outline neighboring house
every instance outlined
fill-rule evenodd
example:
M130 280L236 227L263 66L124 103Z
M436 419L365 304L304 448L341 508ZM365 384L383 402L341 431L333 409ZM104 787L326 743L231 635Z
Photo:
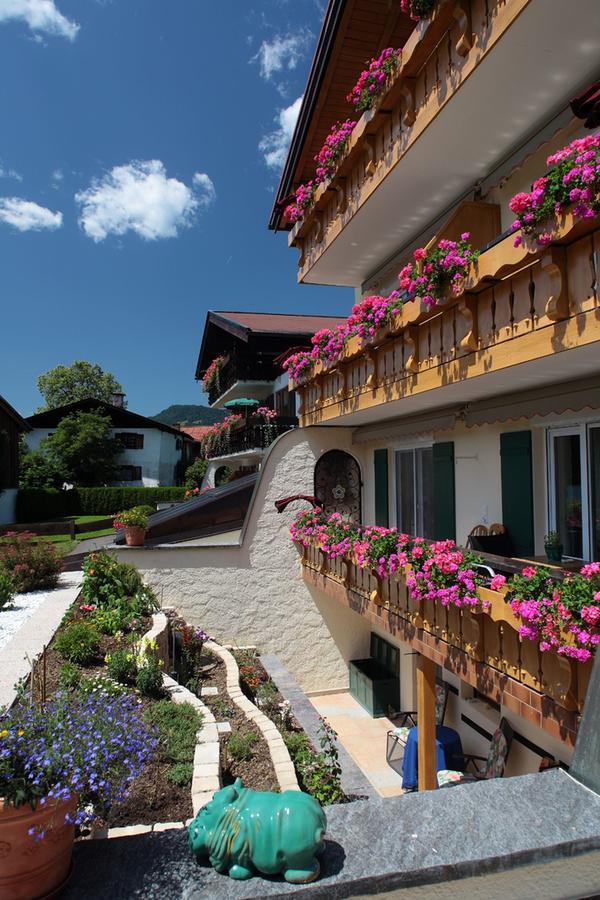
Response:
M113 436L120 440L125 450L117 458L119 469L112 484L116 486L169 486L181 483L185 466L193 460L193 440L176 428L135 413L128 409L93 399L80 401L32 415L26 419L31 429L26 441L30 449L38 449L42 440L54 431L62 418L74 412L100 410L111 418Z
M547 172L547 157L588 132L571 111L569 99L596 75L599 57L590 50L598 33L598 0L579 0L575 17L561 0L468 0L435 3L434 19L416 24L395 3L330 0L271 219L271 228L289 228L288 242L299 252L300 282L353 287L357 302L369 295L389 296L416 249L469 232L471 245L482 253L463 284L432 307L413 301L363 341L349 339L338 359L310 367L292 388L301 426L282 435L264 460L241 534L220 544L158 547L153 551L122 551L184 616L224 641L254 644L280 657L306 691L318 694L350 687L351 662L376 657L371 673L391 675L403 710L417 710L431 737L421 756L430 778L434 757L433 699L436 680L449 691L446 723L459 731L465 753L486 755L492 734L504 716L516 734L506 769L508 776L536 772L545 756L570 764L592 666L526 639L501 589L480 596L475 612L433 599L416 602L407 594L405 572L387 578L360 567L352 556L332 560L317 546L301 551L290 544L288 528L299 506L277 514L275 501L295 495L314 495L321 505L361 524L397 528L419 537L465 541L495 525L497 554L486 556L493 570L508 574L544 560L544 535L552 529L559 533L570 570L600 555L600 215L577 218L568 210L548 225L550 237L516 246L509 200ZM277 396L271 341L281 340L285 318L214 312L209 314L196 377L219 355L226 357L209 397L215 406L235 397L274 398L277 412L286 406ZM346 99L367 59L389 46L403 47L401 66L390 74L373 110L361 117L338 171L316 193L314 203L292 229L282 212L296 188L314 176L314 158L333 124L352 114ZM377 687L366 669L351 689L363 699ZM309 335L289 344L309 346ZM548 59L558 67L549 80Z
M239 477L257 471L265 451L274 439L298 424L296 394L288 389L288 376L282 371L282 361L292 352L309 349L313 333L323 328L334 328L342 321L337 317L225 311L208 311L196 369L196 380L203 380L212 366L214 374L207 389L210 406L241 416L241 420L211 443L209 437L219 431L218 424L203 435L204 454L210 459L203 485L213 487L220 471L232 473ZM256 400L256 406L231 406L238 400ZM269 409L271 418L255 413L258 408Z
M19 473L19 443L21 435L30 432L30 426L4 398L0 395L0 524L12 524L15 520L15 507Z

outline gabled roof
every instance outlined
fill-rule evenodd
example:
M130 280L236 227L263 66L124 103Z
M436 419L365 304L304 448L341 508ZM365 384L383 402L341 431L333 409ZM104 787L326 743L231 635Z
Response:
M288 346L302 345L309 346L310 339L315 332L323 328L334 328L346 320L341 317L314 315L301 315L281 313L242 312L217 310L208 311L196 369L196 380L200 378L216 354L214 350L216 345L225 343L223 339L227 333L245 343L249 343L252 338L261 337L280 340L279 353L284 352Z
M78 401L28 416L26 420L30 428L49 428L56 427L65 416L77 412L87 412L99 409L110 417L114 428L143 428L148 429L152 428L185 438L186 436L178 429L133 412L126 408L118 407L100 400L90 398L85 400Z
M31 430L31 427L25 419L0 395L0 411L13 420L17 428L21 431L27 432Z
M208 432L212 430L212 426L208 425L197 425L193 426L187 425L182 425L180 430L196 441L200 441Z

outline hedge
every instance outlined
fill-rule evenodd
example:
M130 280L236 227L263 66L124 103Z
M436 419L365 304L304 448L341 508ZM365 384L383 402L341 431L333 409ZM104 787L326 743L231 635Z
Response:
M154 504L159 501L184 500L185 487L91 487L60 491L53 489L19 489L17 494L16 515L18 523L47 521L65 516L88 515L111 516L122 510L131 508L139 505Z

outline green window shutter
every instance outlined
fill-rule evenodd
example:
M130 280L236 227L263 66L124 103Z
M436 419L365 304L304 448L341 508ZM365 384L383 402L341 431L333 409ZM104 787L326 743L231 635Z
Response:
M502 504L503 523L507 529L517 556L531 556L534 552L533 482L532 465L532 444L530 431L504 432L500 436Z
M374 454L375 501L375 524L379 526L389 527L389 504L388 481L388 449L375 449Z
M454 449L454 442L444 442L433 445L433 510L434 514L433 531L434 540L456 539L455 484Z

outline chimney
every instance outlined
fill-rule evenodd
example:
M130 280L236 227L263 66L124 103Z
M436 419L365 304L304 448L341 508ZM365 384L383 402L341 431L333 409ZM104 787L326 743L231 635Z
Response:
M125 404L125 393L118 392L113 393L111 402L113 406L120 408L124 408Z

